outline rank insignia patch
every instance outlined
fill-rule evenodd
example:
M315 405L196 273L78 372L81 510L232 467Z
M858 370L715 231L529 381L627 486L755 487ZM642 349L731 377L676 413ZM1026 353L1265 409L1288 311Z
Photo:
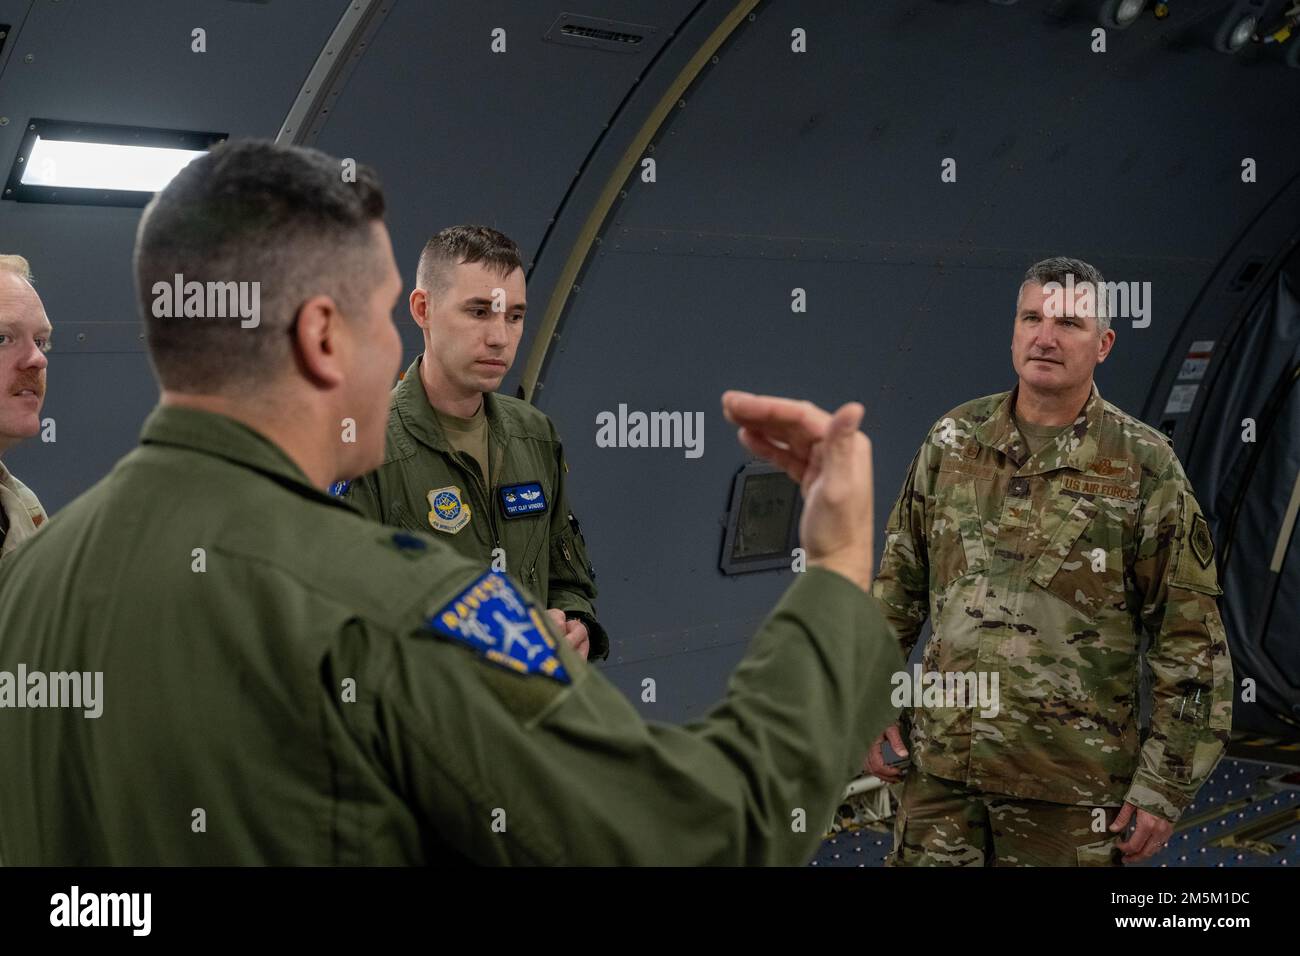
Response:
M351 480L344 480L333 483L329 489L329 494L336 497L341 496L346 493L351 483Z
M498 493L504 515L507 519L546 512L548 507L543 488L538 481L501 487Z
M1197 513L1193 519L1189 540L1191 550L1203 569L1208 568L1213 558L1213 544L1207 522L1202 514Z
M392 545L400 551L407 552L421 552L427 549L427 545L425 541L415 535L400 531L392 533L391 540Z
M427 624L436 632L475 651L490 662L520 674L539 674L565 684L572 681L556 653L556 647L536 609L529 605L506 576L497 571L488 571L427 620Z
M436 530L451 534L459 533L471 519L471 508L464 500L460 489L456 486L448 486L443 488L428 491L427 498L431 509L428 514L429 523Z

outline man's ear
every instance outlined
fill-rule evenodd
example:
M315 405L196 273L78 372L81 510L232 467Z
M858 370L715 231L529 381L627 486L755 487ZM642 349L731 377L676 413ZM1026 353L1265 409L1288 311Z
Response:
M345 380L345 359L348 342L345 320L331 296L319 295L304 302L300 307L290 333L295 362L305 376L315 384L336 387Z
M1116 336L1113 329L1108 329L1102 335L1102 346L1098 360L1098 364L1104 362L1113 347Z
M429 302L427 290L417 287L410 293L409 300L410 314L418 326L423 329L427 326L428 318L428 306Z

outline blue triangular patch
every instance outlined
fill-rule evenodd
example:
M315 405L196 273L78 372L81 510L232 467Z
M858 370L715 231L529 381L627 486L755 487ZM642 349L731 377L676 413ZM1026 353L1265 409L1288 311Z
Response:
M556 647L536 609L527 602L507 576L495 571L488 571L429 618L427 624L437 633L470 648L491 662L521 674L540 674L566 684L572 681L556 653Z

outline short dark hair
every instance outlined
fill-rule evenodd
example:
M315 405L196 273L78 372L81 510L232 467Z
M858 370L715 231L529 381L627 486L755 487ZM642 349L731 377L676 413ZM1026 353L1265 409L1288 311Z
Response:
M436 300L445 295L451 284L450 271L454 265L482 262L504 278L522 267L520 252L514 241L504 234L490 227L479 225L459 225L443 229L428 240L420 256L417 268L417 286L425 290Z
M315 295L331 295L345 315L358 311L380 280L378 252L370 226L385 214L384 196L375 172L357 163L354 180L349 165L320 151L261 140L235 140L219 145L190 163L148 204L139 223L135 251L135 273L151 359L162 387L180 392L211 393L248 389L266 381L290 358L289 332L303 303ZM187 282L215 283L256 282L261 308L256 327L242 328L239 318L198 317L172 318L155 316L154 283L172 284L177 273Z
M1065 287L1068 275L1073 275L1073 285L1077 286L1086 283L1092 286L1094 298L1095 318L1099 331L1103 333L1110 328L1109 304L1104 278L1097 268L1083 260L1062 256L1055 256L1036 262L1028 268L1021 285L1031 281L1042 286L1055 282Z

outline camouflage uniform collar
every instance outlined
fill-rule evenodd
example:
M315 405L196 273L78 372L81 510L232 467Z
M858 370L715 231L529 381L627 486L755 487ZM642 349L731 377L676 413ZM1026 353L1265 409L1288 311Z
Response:
M1026 440L1015 424L1013 413L1019 389L1018 384L1003 396L993 413L973 431L978 442L1006 454L1018 467L1018 476L1029 476L1064 468L1071 468L1082 472L1089 470L1098 450L1104 410L1104 403L1094 380L1087 402L1072 424L1067 426L1064 436L1048 443L1030 461Z
M426 394L420 376L421 354L413 361L394 390L394 406L405 430L427 446L440 453L450 454L453 450ZM493 392L484 393L484 409L490 433L497 442L504 445L505 441L502 429L500 404Z
M0 508L4 513L4 521L0 525L5 529L0 538L0 556L9 554L24 540L32 535L43 524L47 516L36 495L15 476L0 461Z
M0 461L0 484L11 490L23 503L31 515L35 518L39 515L40 520L35 521L38 526L46 516L35 494L22 482Z
M183 448L209 455L258 472L306 497L350 510L352 506L314 486L298 465L274 442L245 424L223 414L192 408L170 405L159 405L148 416L143 426L140 439L142 445L165 445Z

